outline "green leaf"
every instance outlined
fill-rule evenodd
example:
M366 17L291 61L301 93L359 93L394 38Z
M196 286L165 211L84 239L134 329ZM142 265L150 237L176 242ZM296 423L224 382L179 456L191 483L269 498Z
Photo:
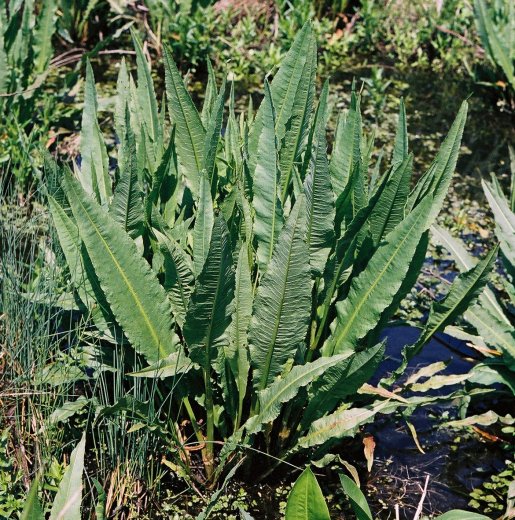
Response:
M210 247L213 225L215 219L214 214L210 183L206 171L200 172L200 183L198 191L199 196L193 232L193 249L194 269L197 276L201 273L203 267Z
M263 101L261 114L262 124L261 134L259 138L257 153L257 160L253 182L253 203L255 214L253 231L257 241L257 260L261 272L265 272L284 221L282 207L280 199L280 173L278 168L277 143L275 131L275 114L269 84L265 80L265 97Z
M399 165L404 162L408 155L408 139L406 115L404 101L401 97L400 103L398 124L395 139L392 161L392 168L395 169Z
M515 89L515 72L513 51L509 41L505 40L497 27L493 24L493 16L492 9L487 9L483 0L475 0L474 4L478 29L482 42L486 49L489 57L495 64L501 68L513 89ZM513 31L513 26L510 19L509 24L508 31Z
M193 368L198 368L182 351L178 351L171 354L168 357L150 365L138 371L129 373L127 375L132 377L141 378L150 378L154 379L159 378L167 378L186 373Z
M162 148L162 137L161 126L159 118L157 101L149 65L144 55L140 39L134 29L131 28L131 35L136 53L137 73L137 100L140 114L142 115L146 130L149 134L152 144L158 153Z
M71 454L70 463L66 469L57 491L50 513L50 520L81 520L81 514L80 510L82 498L82 476L84 468L84 461L86 438L84 433L82 438Z
M346 356L338 363L328 368L321 377L316 380L310 389L308 403L303 415L301 424L306 430L313 421L330 412L348 396L353 394L366 382L372 377L383 358L384 352L384 344L382 343L368 349Z
M272 83L272 93L274 105L277 109L276 132L280 150L280 165L282 190L281 201L284 205L286 200L292 175L296 174L295 169L306 144L307 137L309 133L309 123L312 112L315 93L317 57L316 42L314 36L309 32L303 47L298 50L305 53L305 63L293 96L291 100L292 104L290 109L290 99L282 96L289 96L288 91L280 89L284 84L275 78ZM287 63L286 57L283 62L282 71ZM293 77L288 77L288 81L292 81ZM295 74L294 67L291 74Z
M290 49L283 60L281 66L275 75L271 85L272 99L277 113L276 122L276 138L280 145L286 133L286 127L293 114L296 101L301 106L301 94L314 88L314 84L309 76L304 75L307 58L312 56L309 51L313 46L312 24L308 21L298 33ZM252 176L254 173L257 157L258 140L261 133L263 107L260 107L253 123L249 138L249 167ZM313 84L309 85L310 80Z
M372 514L368 505L366 498L354 481L344 474L340 474L340 481L343 489L350 501L353 510L356 516L357 520L373 520Z
M381 194L370 215L370 228L374 244L377 246L383 238L387 236L405 217L405 209L410 190L410 180L411 180L413 156L406 156L391 173L387 179L386 184Z
M361 161L361 142L362 128L359 97L353 89L351 98L351 102L347 115L339 117L335 138L334 147L330 162L330 167L331 181L335 197L339 198L349 181L356 164Z
M307 215L307 241L310 252L310 263L312 271L315 276L321 276L327 260L334 243L334 224L335 216L334 201L327 157L326 129L325 125L326 121L325 114L327 110L327 88L325 88L319 102L315 119L315 128L312 143L312 149L307 173L304 183L304 193L306 197Z
M182 78L171 55L171 51L165 46L164 50L166 87L168 102L172 124L176 124L176 139L177 151L182 170L189 188L195 195L199 186L200 174L203 167L204 150L206 133L197 110L185 86Z
M308 263L309 251L304 238L306 229L305 202L302 197L296 203L279 237L267 270L257 291L249 334L250 350L254 384L255 388L261 390L267 387L279 373L289 358L293 358L300 343L304 342L309 321L311 302L310 268Z
M120 178L116 186L112 202L109 208L109 212L113 219L120 224L123 229L133 238L139 236L143 232L144 216L144 212L141 187L138 177L138 170L136 144L135 136L131 129L129 108L126 105L125 118L125 137L122 142L122 160L120 164Z
M238 403L239 417L241 418L243 407L243 401L246 394L250 364L248 349L248 329L251 321L253 298L251 275L248 254L248 244L243 243L239 252L235 280L235 290L233 306L234 310L229 330L229 345L226 350L226 355L236 382L238 390Z
M484 515L468 511L460 510L456 509L447 512L443 514L436 517L436 520L490 520L490 518Z
M115 102L114 119L116 133L121 143L126 135L126 109L130 102L130 81L124 56L121 62L117 80L117 93Z
M43 0L36 27L34 31L34 48L35 58L33 67L36 73L41 73L45 71L51 58L53 53L52 40L53 35L56 29L56 5L55 0Z
M508 201L501 193L497 193L491 184L482 181L483 189L491 209L494 215L496 225L495 230L496 235L500 243L502 253L511 266L511 271L515 274L515 215L510 209Z
M407 272L423 233L428 227L427 216L433 202L429 197L421 204L389 234L387 238L378 248L363 271L352 282L347 298L336 304L337 317L331 326L332 333L323 348L324 355L330 355L343 352L347 349L355 350L359 343L377 324L383 311L387 308L392 299L399 289Z
M38 498L38 493L40 478L38 475L33 481L31 485L28 493L25 499L25 504L23 510L21 514L20 520L44 520L45 516L42 508Z
M429 224L432 224L442 206L457 163L462 137L467 115L468 106L467 102L463 102L447 136L441 146L435 160L419 182L410 196L407 207L408 211L423 201L428 194L435 200L428 216Z
M165 292L152 272L149 265L140 255L134 243L99 205L84 193L77 181L67 174L63 179L63 186L78 226L80 235L85 245L101 285L114 315L136 351L142 354L150 363L166 357L176 349L178 339L172 329L172 321L169 303Z
M97 201L104 206L108 205L112 193L111 186L111 182L108 171L108 160L106 148L102 134L100 130L97 118L97 104L96 91L93 73L90 62L87 60L86 69L86 78L84 106L82 117L81 140L80 153L81 151L81 165L79 173L79 179L83 188L88 195L94 195Z
M204 100L201 115L201 120L204 128L208 128L210 119L211 119L214 106L218 95L216 83L216 78L211 62L208 57L207 61L208 77L205 93Z
M48 202L54 225L56 229L60 244L63 251L70 274L71 282L86 310L91 313L94 322L100 332L105 332L114 321L107 302L99 284L97 276L91 266L91 262L80 239L78 227L62 206L49 194Z
M477 264L477 260L466 250L463 243L459 240L455 238L446 230L434 224L431 228L432 235L435 240L449 251L456 264L457 268L462 272L472 269ZM479 304L487 310L500 321L510 326L509 320L505 315L501 306L492 290L486 286L483 292L478 299ZM470 321L475 327L474 316L475 306L472 306L465 314L466 319Z
M329 511L321 489L313 473L308 466L296 481L289 495L286 507L285 516L285 520L330 520Z
M203 160L203 167L207 173L209 179L212 179L215 171L217 150L220 139L223 118L226 84L226 79L224 78L219 94L213 107L213 112L206 130L205 142Z
M183 333L190 350L190 355L193 361L198 362L206 371L210 369L211 363L217 356L216 352L219 347L226 345L228 340L226 332L231 319L231 305L234 293L235 277L232 262L232 254L228 228L222 216L217 216L214 222L210 247L205 264L196 281L186 316Z
M254 434L261 430L262 426L273 421L279 416L282 404L293 401L301 388L306 386L322 374L326 370L339 364L344 360L349 357L349 353L343 355L321 358L307 364L294 366L290 372L282 378L278 379L269 386L258 393L259 403L259 413L249 419L245 425L248 434Z
M176 321L180 327L183 327L194 283L194 279L193 268L191 260L185 251L181 248L179 244L167 237L163 237L160 243L160 250L164 257L163 265L165 274L164 287L168 294Z
M382 403L379 405L363 408L354 408L339 410L331 414L321 418L312 423L307 434L300 438L294 450L296 452L300 447L305 449L323 445L333 439L338 439L346 436L351 438L358 431L359 427L372 421L375 416L386 403Z
M107 496L101 484L97 480L93 478L93 482L97 491L97 501L95 509L96 520L105 520L106 518L105 513Z
M493 248L489 254L470 270L459 275L454 281L446 296L441 301L433 302L427 322L419 338L415 344L406 347L403 352L403 362L401 368L397 371L400 372L407 364L423 347L431 338L436 333L452 323L457 317L461 315L476 298L483 289L487 282L494 262L497 254L497 248Z

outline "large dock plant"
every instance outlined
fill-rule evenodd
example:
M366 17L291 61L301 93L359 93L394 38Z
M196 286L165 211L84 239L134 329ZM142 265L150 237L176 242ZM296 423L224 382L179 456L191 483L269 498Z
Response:
M81 146L81 164L73 170L48 165L50 207L79 305L110 349L114 343L132 354L126 356L126 378L155 378L155 401L172 392L172 403L157 430L169 438L180 472L190 473L196 448L201 450L205 481L215 482L225 464L262 451L283 460L308 452L319 458L340 438L352 435L377 414L424 403L425 396L406 397L366 385L385 356L380 334L417 279L426 251L429 230L442 206L456 164L467 111L464 102L430 169L412 187L413 156L409 153L405 111L402 103L391 164L377 178L368 175L372 143L363 136L359 93L353 92L349 109L340 116L329 156L325 128L331 112L326 82L316 100L316 43L309 23L300 32L278 71L264 85L264 96L257 111L236 115L233 90L210 73L201 112L196 108L170 53L165 50L166 100L158 104L148 65L136 36L137 80L121 63L114 120L119 141L116 170L110 172L107 149L97 120L96 91L91 67L87 68ZM446 302L439 303L422 343L455 318L485 284L492 259L491 255L457 280ZM141 405L124 402L108 412L130 406L142 422ZM418 344L406 352L406 361L424 345Z

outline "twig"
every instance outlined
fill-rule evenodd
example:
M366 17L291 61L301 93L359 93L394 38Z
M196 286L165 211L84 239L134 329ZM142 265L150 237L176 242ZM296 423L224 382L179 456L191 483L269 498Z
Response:
M423 504L427 494L428 485L429 481L429 475L427 475L424 487L421 498L414 516L413 520L419 520L422 513L423 508Z
M440 31L444 33L448 34L457 38L468 45L474 47L476 52L480 55L484 55L485 51L482 47L476 44L472 41L463 35L457 32L440 25L437 25L436 28Z

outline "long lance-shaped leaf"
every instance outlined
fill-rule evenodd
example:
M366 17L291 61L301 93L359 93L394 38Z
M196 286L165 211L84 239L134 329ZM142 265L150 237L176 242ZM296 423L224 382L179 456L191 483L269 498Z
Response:
M20 520L44 520L45 516L43 509L39 501L38 495L40 476L36 476L31 485L28 493L25 499L25 504L23 510L21 514Z
M295 175L294 169L300 161L300 156L305 147L310 125L315 93L315 79L317 62L315 37L311 37L306 60L299 84L294 97L291 115L287 121L284 137L282 138L281 118L282 114L278 114L276 131L280 140L280 160L281 182L282 187L281 200L283 205L288 195L291 177ZM273 95L274 104L280 102L277 95Z
M280 197L280 174L278 166L278 145L275 132L275 113L269 84L265 80L265 97L263 101L261 115L262 123L257 152L257 162L253 182L253 203L255 214L253 231L257 241L257 258L260 271L264 272L270 260L276 242L283 224L283 212Z
M131 29L131 34L136 53L137 71L137 91L139 108L145 122L145 126L154 147L155 151L159 153L162 148L162 138L161 125L159 119L157 100L150 71L150 67L144 55L140 39L135 31Z
M66 469L57 491L50 514L50 520L81 520L82 483L82 479L84 467L84 462L86 438L85 433L81 440L72 452L70 459L70 463Z
M88 195L94 195L99 203L105 206L108 204L112 193L111 188L111 182L108 171L108 160L106 148L102 134L100 130L97 118L97 104L96 91L93 73L89 60L86 65L86 78L84 108L82 117L81 140L81 166L79 174L79 179L82 186Z
M515 213L515 151L513 147L509 145L510 166L511 172L510 195L510 206L511 211ZM514 14L515 16L515 11Z
M106 332L114 321L108 305L93 268L90 264L90 260L80 238L78 227L68 215L64 209L50 194L48 198L49 207L70 274L71 280L85 309L89 312L96 326L100 332Z
M353 281L346 299L336 304L337 317L331 326L332 333L323 348L324 355L331 355L335 353L340 353L348 349L355 350L360 340L377 325L383 311L387 308L392 298L397 292L401 285L422 235L429 225L427 219L433 200L429 197L389 234L387 238L378 248L370 260L365 270L357 277Z
M279 144L285 136L287 123L291 117L297 91L301 82L307 83L308 79L302 76L313 38L311 23L307 22L297 35L272 82L271 87L273 103L277 112L276 127L276 136ZM251 176L253 176L257 159L258 140L261 134L262 118L262 107L260 107L253 122L249 138L249 168Z
M372 421L377 413L390 414L401 408L407 408L427 405L437 401L450 400L460 397L464 397L463 393L459 391L447 395L431 396L422 395L409 397L401 401L397 400L377 401L366 407L338 410L332 414L319 419L312 424L307 434L299 439L298 443L289 453L290 456L304 448L305 449L323 445L340 438L354 436L360 426ZM479 393L485 393L482 389Z
M252 434L256 433L262 429L264 425L273 421L279 416L282 404L292 401L298 393L300 389L308 385L327 370L342 362L345 359L349 357L350 353L340 355L320 358L313 362L293 367L291 371L283 378L279 379L263 390L258 393L259 403L259 413L248 420L244 426L248 434Z
M205 262L210 247L213 225L215 219L214 214L210 183L205 171L200 172L200 185L198 191L199 195L197 211L193 232L193 253L195 273L198 276L201 272Z
M491 184L482 181L483 189L491 209L494 215L496 226L495 231L500 243L502 253L511 266L510 271L515 272L515 213L512 212L506 199L502 194L496 192Z
M164 259L163 265L165 274L164 287L169 296L175 318L180 327L183 327L194 282L193 266L190 259L187 254L177 243L166 237L161 240L161 249Z
M228 228L224 218L220 215L215 218L209 252L203 269L196 281L186 316L183 332L185 340L188 345L191 359L202 367L204 378L205 402L207 421L207 441L214 441L214 407L212 365L228 342L227 329L231 320L233 295L235 282L232 253ZM213 452L213 444L206 446L207 459L211 460Z
M435 200L428 219L433 222L440 210L448 190L456 165L461 144L462 137L467 115L468 104L463 102L450 130L440 148L436 158L426 173L420 180L410 196L407 205L408 213L414 207L422 202L429 193Z
M436 242L448 250L454 260L459 271L464 272L470 270L477 264L477 260L466 250L462 242L454 237L446 230L434 224L431 228L432 235ZM502 307L499 303L493 291L487 286L479 297L478 302L481 306L485 308L500 321L505 323L505 325L510 326L510 321L505 315ZM473 319L471 314L476 307L472 306L465 315L466 319Z
M321 489L315 477L310 469L306 468L295 483L288 498L285 514L285 520L330 520L330 516L328 508Z
M373 520L373 517L365 497L359 488L352 479L345 475L340 474L340 480L343 489L350 501L357 520Z
M412 171L412 156L406 156L401 163L398 164L389 177L385 187L370 216L370 229L374 243L377 246L383 238L403 220L405 215L405 209L410 190L410 183Z
M304 184L304 193L306 197L307 215L307 241L310 252L310 263L312 271L315 276L321 275L334 242L334 221L335 217L334 198L332 190L327 157L326 131L325 126L326 121L325 114L327 110L327 87L321 97L315 118L315 129L313 137L311 156L307 173Z
M251 321L253 300L251 276L248 255L248 243L243 243L239 252L235 280L234 310L231 323L229 330L229 345L226 350L226 356L232 370L238 391L238 418L241 418L243 407L243 402L246 394L250 364L248 349L248 329Z
M429 244L429 229L422 234L406 274L397 292L390 301L390 303L381 315L381 318L372 332L367 339L367 344L376 344L381 333L387 325L392 316L397 312L402 301L409 293L416 283L426 258L427 249Z
M300 343L304 341L308 326L311 304L311 289L309 264L306 260L309 256L309 251L304 238L306 229L305 202L302 197L296 203L280 235L271 260L257 292L249 334L249 339L254 386L261 390L267 387L280 372L289 358L293 358Z
M209 125L207 126L206 133L204 150L203 167L206 171L209 179L213 178L216 162L216 156L221 133L225 97L226 83L226 79L224 78L220 91L213 107L213 112L210 119Z
M380 343L372 348L345 356L342 361L327 369L320 378L315 381L310 389L308 404L303 414L301 425L305 430L315 420L330 412L348 396L353 394L366 382L372 377L383 358L384 352L384 344Z
M307 434L300 438L297 444L292 451L295 452L303 448L306 449L322 445L333 439L337 439L345 437L351 437L355 435L359 427L372 421L377 413L387 406L388 402L381 402L374 406L359 408L352 408L340 411L337 411L332 414L319 419L312 424Z
M407 124L405 107L403 99L401 97L400 103L398 124L395 137L395 141L392 162L392 167L395 168L399 165L404 162L408 155L408 141Z
M485 287L484 291L479 295L477 304L469 306L464 315L465 319L474 326L485 342L492 347L506 354L506 359L515 358L515 333L509 319L505 314L494 293L490 288ZM471 270L476 264L475 259L468 253L460 242L443 229L433 225L433 235L452 255L460 271Z
M190 349L192 359L199 362L206 370L211 365L211 361L216 357L215 351L219 346L227 344L228 339L226 331L231 319L231 303L233 299L235 280L229 234L225 221L222 216L217 216L214 222L210 248L204 267L195 284L186 316L184 331L184 337Z
M120 164L120 178L116 186L112 202L109 208L109 212L115 221L119 223L126 232L133 238L140 235L142 231L144 220L144 212L141 188L138 177L138 172L136 142L134 134L131 129L129 108L126 105L125 137L122 142L122 160Z
M42 3L41 11L38 17L38 22L34 34L34 46L35 56L34 65L36 73L42 73L47 67L49 61L52 56L53 49L52 44L52 38L56 28L56 5L55 0L44 0Z
M211 62L208 57L207 61L208 77L202 109L201 116L201 120L203 124L204 128L208 128L214 106L218 95L216 83L216 78Z
M169 50L165 45L165 67L166 89L172 124L176 124L176 135L177 151L180 163L183 167L183 173L191 191L196 195L199 184L199 176L203 166L203 161L205 138L206 133L198 112L186 87Z
M67 174L63 179L63 186L79 229L80 236L85 245L113 314L136 351L144 356L151 363L167 356L176 350L177 338L172 329L172 321L169 303L165 292L147 263L140 255L134 242L97 203L85 194L77 181Z
M126 111L127 107L130 103L130 81L125 60L125 58L122 58L117 80L117 93L115 102L114 119L116 133L123 146L123 140L126 135ZM122 158L119 154L119 160Z
M8 57L5 49L4 34L4 29L2 19L0 16L0 94L6 94L8 89L10 74L9 75Z
M487 48L489 56L496 65L501 67L512 88L515 88L515 68L513 62L513 51L509 44L502 40L499 33L500 31L493 25L493 15L489 12L483 0L475 0L476 21L483 45ZM513 31L513 24L510 23L509 31ZM509 1L506 5L510 5Z
M352 93L350 106L346 116L340 116L336 134L334 147L330 162L330 167L331 180L335 197L338 198L346 187L354 170L355 166L361 159L361 143L362 127L359 97L353 89Z
M497 246L482 260L470 270L459 275L453 283L447 295L440 301L432 304L427 322L419 338L415 344L407 346L403 352L403 361L400 367L394 373L399 376L404 370L410 360L421 351L423 347L436 333L452 323L456 318L464 312L467 308L477 297L483 289L487 282L494 262L497 254Z

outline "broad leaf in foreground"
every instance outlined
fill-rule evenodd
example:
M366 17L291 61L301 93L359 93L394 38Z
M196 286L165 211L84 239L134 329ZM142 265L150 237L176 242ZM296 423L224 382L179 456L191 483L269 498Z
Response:
M286 507L285 516L285 520L330 520L329 511L321 489L313 473L308 466L296 481L289 495Z

